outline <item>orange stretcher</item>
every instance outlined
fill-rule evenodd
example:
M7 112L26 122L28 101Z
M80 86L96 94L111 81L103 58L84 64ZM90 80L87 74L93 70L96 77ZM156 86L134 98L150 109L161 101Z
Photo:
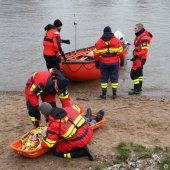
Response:
M24 156L28 158L34 158L39 156L42 155L50 150L51 149L45 149L41 147L38 148L34 150L22 150L22 140L20 139L13 141L10 146L14 152L18 153L19 155ZM91 126L93 130L94 130L102 126L105 120L104 116L103 119L100 121L92 125ZM91 115L94 117L95 117L95 114Z

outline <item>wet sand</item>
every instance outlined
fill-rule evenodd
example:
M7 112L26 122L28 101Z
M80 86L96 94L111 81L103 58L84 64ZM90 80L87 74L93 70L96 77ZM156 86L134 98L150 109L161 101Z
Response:
M69 170L77 170L81 169L84 170L92 167L93 170L97 164L106 159L112 159L115 152L115 146L122 141L127 141L142 144L148 146L157 145L166 146L170 146L170 97L159 97L137 96L120 95L116 100L112 100L108 93L108 100L101 100L98 98L99 92L92 93L88 92L85 93L79 90L75 91L70 91L71 99L72 104L80 103L85 110L89 107L91 107L93 112L97 112L102 108L105 112L106 121L102 127L94 132L92 140L89 145L89 146L96 155L96 160L92 162L86 158L72 159L70 160L53 156L51 152L47 153L40 157L33 159L29 159L21 156L13 152L10 148L11 142L17 139L32 128L32 125L27 114L25 103L24 92L0 92L0 119L1 123L0 134L0 169L5 170L20 170L39 169L48 170L52 169ZM57 101L59 103L58 98Z

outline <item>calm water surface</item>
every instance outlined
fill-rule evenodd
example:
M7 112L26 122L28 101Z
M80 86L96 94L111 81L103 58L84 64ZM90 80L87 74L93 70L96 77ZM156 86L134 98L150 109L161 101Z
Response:
M64 0L62 1L56 0L0 0L0 82L0 92L5 90L9 91L14 90L23 91L26 79L30 76L32 72L46 69L45 63L42 54L42 41L44 32L43 30L45 25L52 22L58 18L62 20L63 26L61 33L62 39L71 39L71 45L62 45L65 52L71 51L75 49L75 28L72 22L77 21L77 49L93 45L101 35L104 27L107 26L111 26L113 32L119 30L123 33L129 42L133 44L134 36L134 25L139 22L143 23L146 29L153 33L153 37L152 44L149 53L149 57L144 69L144 94L149 95L170 95L170 81L169 77L170 71L170 50L169 52L170 40L169 36L170 28L170 20L168 19L170 8L170 1L166 0L100 0ZM125 94L133 84L129 77L131 64L128 60L127 66L121 71L120 80L119 93ZM91 87L92 90L99 89L99 80L94 80L96 81L80 83L84 91L88 90L86 84ZM75 88L80 85L73 83L70 88ZM131 57L133 46L130 46L129 57Z

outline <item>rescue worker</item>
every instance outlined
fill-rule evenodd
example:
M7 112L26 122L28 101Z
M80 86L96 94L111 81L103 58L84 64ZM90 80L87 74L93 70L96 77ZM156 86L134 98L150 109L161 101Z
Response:
M53 150L55 155L60 157L69 158L76 158L84 156L88 156L89 160L93 161L95 157L93 153L88 149L87 145L91 139L93 130L92 129L81 115L82 110L77 104L76 108L71 107L73 106L62 108L52 108L50 104L49 104L45 102L40 105L40 111L44 116L48 125L46 134L41 144L42 148L54 148Z
M50 103L52 107L56 107L56 100L55 98L56 94L57 94L62 104L62 107L71 106L70 102L70 98L67 89L67 87L69 83L69 80L64 77L59 70L58 70L54 68L48 71L44 71L36 72L28 79L26 85L25 90L26 106L27 104L28 113L35 128L38 127L41 122L41 118L39 110L39 97L41 97L42 101Z
M112 32L111 28L108 26L104 28L102 37L97 41L95 45L94 56L95 61L96 65L96 68L99 68L101 73L101 78L100 76L101 82L102 93L99 98L106 99L106 96L108 84L108 80L110 77L112 88L112 98L115 99L116 97L116 93L118 85L119 69L120 64L120 60L124 60L125 56L125 53L121 44L120 40L116 38Z
M146 61L148 53L148 49L149 49L152 37L152 34L145 29L143 25L144 24L139 23L135 25L135 33L136 37L134 41L133 59L132 57L131 61L133 61L133 62L131 70L130 76L133 81L134 85L134 89L130 89L132 90L129 92L129 95L136 95L140 94L142 90L143 74L143 67Z
M48 24L44 29L45 30L45 34L43 44L44 50L43 48L43 53L45 61L46 61L47 69L54 68L60 69L61 57L62 56L66 62L66 58L61 46L61 42L62 43L70 44L70 40L62 40L60 37L60 33L62 25L62 22L58 19L54 21L53 26L52 24Z

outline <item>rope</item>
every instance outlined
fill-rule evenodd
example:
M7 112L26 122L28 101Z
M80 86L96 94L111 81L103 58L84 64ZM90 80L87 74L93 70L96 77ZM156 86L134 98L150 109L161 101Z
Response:
M68 63L67 65L68 69L72 72L76 72L80 70L83 65L85 69L88 70L92 70L95 66L95 65L90 68L88 68L84 65L86 64L81 64L79 68L75 70L72 70L69 65Z

